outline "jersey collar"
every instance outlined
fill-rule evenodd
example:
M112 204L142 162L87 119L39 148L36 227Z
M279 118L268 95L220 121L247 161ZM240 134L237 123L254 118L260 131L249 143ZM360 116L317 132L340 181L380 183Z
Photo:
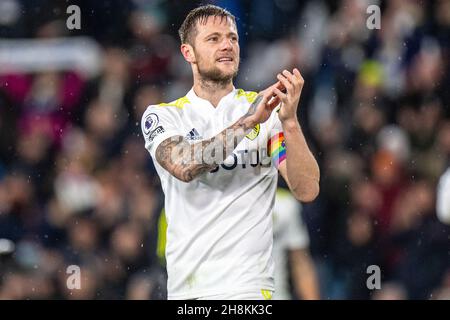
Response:
M238 90L233 85L233 90L229 93L223 97L222 97L217 106L218 107L214 107L211 102L205 99L198 97L195 92L193 88L193 86L190 90L186 95L186 96L193 105L202 105L207 106L214 109L218 109L223 103L224 102L233 97L237 94Z

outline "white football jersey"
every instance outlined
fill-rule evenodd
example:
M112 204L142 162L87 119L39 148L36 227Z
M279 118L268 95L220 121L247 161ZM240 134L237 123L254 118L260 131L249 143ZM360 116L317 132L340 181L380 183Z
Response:
M272 227L272 213L277 185L278 171L268 156L267 147L269 138L281 130L281 123L275 110L268 121L255 127L238 145L234 151L217 169L199 176L189 183L180 181L159 165L155 157L155 151L161 142L173 136L183 136L191 143L212 138L233 124L247 112L251 103L256 97L256 93L235 89L222 98L216 108L208 101L198 97L192 88L186 96L171 103L149 106L143 115L141 125L145 140L145 146L151 155L160 178L165 197L165 208L168 227L167 232L166 257L168 277L168 299L189 299L227 293L260 290L274 290L274 263L272 257L273 234Z

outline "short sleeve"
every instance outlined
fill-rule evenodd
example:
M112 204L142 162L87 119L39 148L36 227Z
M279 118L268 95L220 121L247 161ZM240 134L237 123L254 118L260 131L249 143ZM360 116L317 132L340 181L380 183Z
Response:
M150 153L153 158L155 157L155 153L157 148L161 142L171 137L183 135L180 129L181 120L176 108L156 106L149 106L142 116L141 123L141 128L145 142L145 147Z

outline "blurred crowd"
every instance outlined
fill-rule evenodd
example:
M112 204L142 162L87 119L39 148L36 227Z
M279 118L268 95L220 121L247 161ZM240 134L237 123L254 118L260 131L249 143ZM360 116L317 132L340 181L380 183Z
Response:
M284 0L224 0L207 2L225 7L237 16L241 47L241 65L236 87L256 91L274 82L279 71L299 67L305 79L299 110L300 123L321 166L321 193L313 203L304 205L301 214L309 230L311 252L317 271L322 299L450 299L450 228L436 218L436 186L440 176L450 164L450 0L421 1L415 0L372 1L368 0L316 1ZM0 5L0 58L5 39L36 40L89 37L101 47L101 68L93 75L69 68L22 72L0 71L0 299L164 299L166 275L163 261L157 257L158 220L163 204L163 194L150 156L145 149L140 129L140 119L147 105L174 100L185 95L192 85L191 70L180 54L177 30L188 11L198 5L196 1L132 0L109 1L1 0ZM68 30L66 7L74 3L81 7L81 30ZM66 285L68 265L81 267L81 290L69 290ZM381 6L381 29L369 30L366 25L370 3ZM369 290L366 285L370 264L381 268L381 290Z

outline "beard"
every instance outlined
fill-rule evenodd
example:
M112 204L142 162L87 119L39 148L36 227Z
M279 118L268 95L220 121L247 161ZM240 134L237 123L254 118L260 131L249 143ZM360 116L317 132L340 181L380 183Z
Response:
M220 84L226 84L236 77L238 73L238 68L232 73L226 73L214 65L208 68L203 66L202 60L199 59L197 62L197 66L198 72L200 76L204 81L217 83Z

